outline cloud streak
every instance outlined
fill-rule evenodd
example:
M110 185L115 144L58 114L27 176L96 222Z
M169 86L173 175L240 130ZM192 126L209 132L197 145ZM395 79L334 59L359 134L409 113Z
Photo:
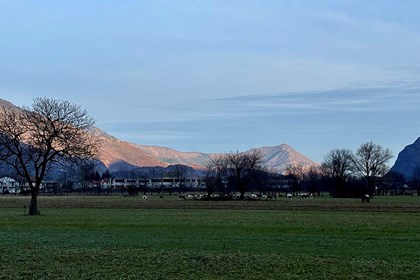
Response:
M104 128L112 134L139 143L163 145L186 151L192 150L216 152L246 149L263 145L276 145L284 143L300 146L302 151L318 161L334 146L353 148L365 141L375 140L397 152L400 147L392 140L395 133L408 138L412 135L417 135L414 121L420 117L418 106L420 102L420 88L407 83L404 87L402 82L399 86L356 87L322 91L295 92L266 95L255 95L221 98L215 98L184 101L159 108L167 114L149 118L111 124L105 124ZM410 124L414 127L409 131L405 129ZM139 132L127 134L131 131Z
M38 3L10 1L2 5L0 53L0 95L18 105L29 105L33 97L44 96L67 99L82 105L98 120L98 126L125 140L169 146L182 150L242 150L254 146L287 143L318 161L334 145L353 147L363 141L375 140L397 152L402 145L413 141L418 135L420 72L418 53L420 47L419 16L420 2L412 0L401 2L377 0L365 1L281 1L196 1L190 0L168 1L131 1L123 5L118 1L78 1Z

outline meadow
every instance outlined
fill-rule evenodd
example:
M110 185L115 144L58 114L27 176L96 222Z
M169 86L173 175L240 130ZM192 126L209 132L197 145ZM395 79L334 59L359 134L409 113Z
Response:
M211 202L205 201L180 201L174 198L162 200L152 197L145 202L141 197L106 196L40 197L39 205L42 215L37 217L26 216L23 212L27 197L0 196L0 279L420 279L420 197L377 197L370 203L361 203L359 199L335 199L327 197L304 200L248 201Z

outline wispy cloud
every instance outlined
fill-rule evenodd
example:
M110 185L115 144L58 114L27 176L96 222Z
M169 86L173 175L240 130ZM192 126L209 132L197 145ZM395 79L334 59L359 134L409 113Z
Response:
M397 137L406 140L418 134L420 75L420 62L418 55L420 46L419 17L420 4L417 0L397 1L370 0L366 1L305 0L283 1L132 1L122 6L117 0L99 4L95 1L59 1L55 4L10 1L2 6L0 53L0 95L19 105L29 105L33 97L44 96L68 99L84 106L98 121L99 126L121 138L141 143L143 140L184 150L227 146L222 150L239 149L250 145L287 143L305 148L317 156L335 143L350 144L365 140L397 141Z
M102 125L105 129L116 136L133 142L169 146L183 150L200 150L200 147L206 147L207 151L216 152L218 148L223 147L222 151L241 150L261 145L274 145L287 142L293 145L307 145L306 141L312 141L319 150L315 159L320 161L322 153L336 145L353 148L355 144L370 140L380 139L391 133L408 134L402 129L420 117L418 106L420 102L420 88L409 86L395 86L357 87L320 91L296 92L266 95L256 95L222 98L190 100L158 108L166 114L145 119L136 119ZM395 150L395 146L390 147Z
M261 95L243 96L232 98L209 100L206 102L206 106L200 106L201 112L199 116L203 118L227 118L231 119L238 118L252 118L265 116L270 117L276 116L321 115L328 113L335 113L339 115L355 112L369 112L373 113L400 112L404 112L408 110L415 110L417 105L420 101L420 91L416 89L409 89L402 87L370 87L368 88L352 88L312 92L298 92L275 95Z

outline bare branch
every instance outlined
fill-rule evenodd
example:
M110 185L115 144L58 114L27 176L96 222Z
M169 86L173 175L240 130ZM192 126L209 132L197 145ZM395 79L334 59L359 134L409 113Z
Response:
M93 126L94 122L84 109L76 105L64 100L58 100L47 98L35 98L32 107L19 109L14 107L0 108L0 145L1 149L0 156L1 161L11 166L30 183L33 199L37 194L41 183L48 169L52 162L59 162L79 158L93 158L96 154L99 148L99 144L88 130Z

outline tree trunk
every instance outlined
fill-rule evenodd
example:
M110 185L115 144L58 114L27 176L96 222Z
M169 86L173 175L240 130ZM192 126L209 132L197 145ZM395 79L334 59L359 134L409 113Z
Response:
M245 189L241 189L243 188L239 189L240 195L240 199L241 201L245 200L245 191L246 193Z
M33 216L34 215L39 215L38 207L37 206L37 202L38 190L31 190L31 199L29 208L29 212L28 214Z

